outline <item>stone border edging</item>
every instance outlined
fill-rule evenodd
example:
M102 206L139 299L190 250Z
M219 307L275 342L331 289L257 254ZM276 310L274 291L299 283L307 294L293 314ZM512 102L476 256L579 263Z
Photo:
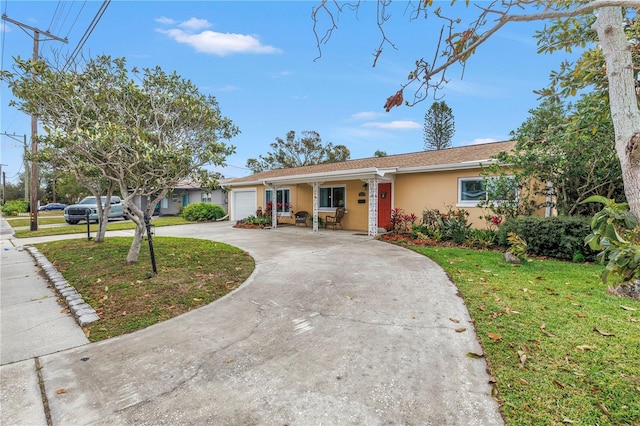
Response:
M49 279L53 284L57 292L64 300L80 326L83 327L92 323L100 319L95 310L83 300L81 294L72 286L68 282L49 260L33 246L25 246L24 248L30 253Z

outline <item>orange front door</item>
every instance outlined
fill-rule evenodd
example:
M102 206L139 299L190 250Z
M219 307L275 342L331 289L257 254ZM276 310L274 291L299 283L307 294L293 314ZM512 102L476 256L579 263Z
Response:
M378 186L378 227L385 228L389 227L391 224L391 183L379 183Z

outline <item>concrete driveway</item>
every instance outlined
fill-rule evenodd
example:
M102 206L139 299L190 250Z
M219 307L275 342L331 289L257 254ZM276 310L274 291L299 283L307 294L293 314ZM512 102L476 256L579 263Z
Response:
M364 425L401 424L442 425L503 425L498 404L490 396L491 388L485 360L469 358L467 352L481 352L467 311L455 288L441 268L427 258L401 248L346 231L324 231L314 235L309 228L282 227L275 230L233 229L228 222L157 228L157 235L203 238L229 243L247 251L256 259L256 270L242 287L215 303L135 333L38 358L53 425L122 424L151 425ZM467 332L454 332L458 327L467 327Z

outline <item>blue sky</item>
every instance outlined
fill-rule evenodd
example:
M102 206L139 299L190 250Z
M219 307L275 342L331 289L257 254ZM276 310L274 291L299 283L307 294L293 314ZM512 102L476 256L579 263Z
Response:
M87 58L103 54L126 58L129 67L159 67L168 72L175 72L195 83L201 91L217 98L223 114L232 119L242 132L230 142L238 148L220 171L227 177L247 176L246 160L268 152L269 144L289 131L316 130L324 141L347 146L353 158L371 157L377 149L393 154L423 150L424 115L434 100L429 98L416 106L395 108L387 113L383 108L386 98L398 90L418 57L430 58L441 22L432 18L410 21L405 12L406 2L396 2L385 28L387 36L395 43L397 51L387 46L374 69L372 53L381 41L376 24L374 2L364 2L358 14L346 13L338 22L339 28L328 43L323 45L320 59L312 28L311 9L318 2L304 1L121 1L113 0L84 46L83 53ZM440 93L453 111L456 127L453 146L504 140L528 117L528 111L539 104L533 91L546 86L550 70L557 69L565 54L537 55L534 34L544 23L514 23L503 28L469 60L462 80L460 68L451 70L447 87ZM10 18L69 39L69 44L52 41L41 42L40 55L52 60L56 49L63 55L73 51L101 6L101 1L74 2L2 0L2 11ZM11 69L13 56L31 57L33 47L32 35L7 22L3 32L2 69ZM30 118L8 106L11 92L3 84L2 89L0 132L30 134ZM8 181L15 181L22 170L22 143L2 135L1 162ZM473 10L457 7L455 13L461 17L472 16ZM446 1L437 3L444 8L450 4Z

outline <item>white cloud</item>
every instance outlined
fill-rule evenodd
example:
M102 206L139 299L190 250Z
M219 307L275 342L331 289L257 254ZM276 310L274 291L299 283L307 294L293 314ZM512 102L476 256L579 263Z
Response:
M163 17L156 18L155 21L161 24L172 25L176 23L176 21L170 18L162 16Z
M281 53L281 49L268 45L262 44L256 36L252 35L232 33L222 33L209 30L201 31L205 28L211 27L211 23L204 19L190 18L189 20L178 23L172 19L164 17L155 19L157 22L165 24L176 25L180 28L162 29L156 29L156 31L167 35L178 43L189 45L199 52L223 56L238 53L272 54L277 53Z
M180 27L185 29L188 31L197 31L202 29L211 27L211 25L208 21L204 19L190 18L190 19L179 24Z
M220 56L224 56L235 53L250 53L267 54L280 53L281 50L272 46L264 45L255 37L250 35L227 33L222 33L211 31L206 31L196 34L189 33L180 29L171 29L169 30L156 30L162 33L166 34L177 42L192 46L196 51Z
M351 119L360 120L370 120L383 116L384 114L379 112L369 111L362 111L364 112L359 112L354 114L350 117Z
M389 122L371 122L363 124L363 127L373 127L383 129L394 129L398 130L409 129L419 129L423 127L414 121L406 120L396 120Z

